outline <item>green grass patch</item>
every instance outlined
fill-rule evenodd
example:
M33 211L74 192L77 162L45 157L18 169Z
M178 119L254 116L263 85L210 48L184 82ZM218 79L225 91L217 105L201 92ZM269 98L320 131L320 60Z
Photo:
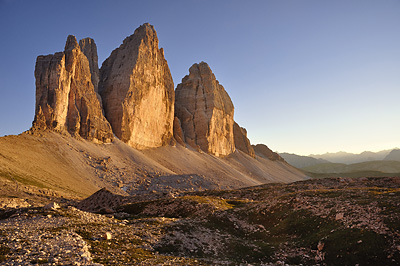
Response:
M241 219L245 219L250 223L254 225L262 225L269 233L264 232L262 231L249 235L252 239L264 241L269 243L276 247L285 242L296 242L294 244L310 248L315 248L321 238L328 236L332 230L340 226L340 224L332 219L324 218L315 215L307 210L293 210L291 205L288 204L275 207L261 212L256 210L241 214Z
M193 250L188 250L179 238L171 240L166 243L161 243L154 249L162 254L167 254L177 256L182 255L182 251L185 255L185 256L204 259L205 261L222 260L230 261L234 265L253 263L270 262L274 252L274 246L262 240L255 240L247 237L245 233L239 229L235 229L232 223L229 223L227 217L218 217L212 216L207 218L207 222L199 222L196 224L188 224L170 227L167 231L177 231L187 235L190 240L191 233L203 227L209 229L216 234L221 234L224 236L218 244L220 247L216 254L213 252L208 252L205 250L209 244L205 243L203 244L205 249L200 246Z
M91 240L92 238L92 236L91 232L81 229L76 229L78 230L75 230L76 233L80 235L83 239L87 240Z
M350 172L330 173L321 173L309 171L302 171L308 176L309 176L314 179L319 179L337 177L350 178L371 177L395 177L400 176L400 173L386 173L379 171L360 171Z
M325 262L329 265L357 265L355 264L364 265L396 265L391 260L387 258L387 253L384 248L389 246L384 236L378 234L372 231L356 229L341 229L343 230L338 230L327 236L324 242Z
M206 208L218 210L225 210L233 208L233 205L228 203L226 200L215 197L191 196L184 196L179 198L169 199L171 198L143 202L139 202L125 205L120 207L118 211L126 212L137 218L144 217L156 217L179 218L184 218L189 217L193 215L202 208Z
M228 241L226 244L226 249L224 253L227 258L235 262L240 263L261 263L270 262L274 252L273 246L263 241L243 241L242 239L238 239L233 241Z
M47 186L40 182L36 180L31 176L25 176L14 173L8 172L9 171L0 170L0 177L2 177L6 179L14 182L18 182L24 185L28 185L35 186L39 188L48 188Z
M12 209L10 210L0 210L0 220L3 220L7 219L17 212L17 209Z
M235 208L242 207L246 206L249 202L250 201L246 200L235 199L233 200L226 200L226 203Z
M312 248L317 246L320 239L329 235L331 231L340 225L335 221L323 218L313 215L310 211L304 210L300 210L298 211L293 211L288 213L276 227L272 230L272 234L280 235L285 234L296 236L297 240L304 246Z
M41 265L42 264L46 264L48 263L48 259L43 258L39 258L37 259L31 260L30 263L33 264L37 264Z
M101 263L105 265L115 264L118 265L124 264L139 263L148 259L156 257L151 251L139 248L135 245L142 244L142 242L132 241L122 243L122 242L111 240L102 240L100 241L89 241L91 248L90 252L91 252L93 257L93 261L97 263Z

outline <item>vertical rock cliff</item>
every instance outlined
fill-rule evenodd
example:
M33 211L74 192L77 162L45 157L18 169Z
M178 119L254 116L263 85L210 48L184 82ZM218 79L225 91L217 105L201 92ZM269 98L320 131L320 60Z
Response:
M95 72L98 67L93 59L92 66L93 70L91 72L90 62L79 46L75 37L71 35L67 39L64 52L58 52L53 55L41 56L37 58L35 69L36 87L36 104L35 119L33 123L33 128L45 129L46 128L61 131L66 131L76 136L79 135L84 138L92 141L109 142L113 140L113 133L110 125L103 115L101 105L93 83L92 72ZM91 49L95 49L95 45L93 40L89 39L84 40L90 40L94 45ZM97 51L92 50L91 54L95 54L97 59Z
M255 157L255 153L253 148L248 138L247 137L247 132L245 128L241 127L235 122L234 123L233 129L234 137L235 147L239 150L244 152L253 157L254 158Z
M201 62L190 67L189 74L182 79L182 83L177 86L175 94L175 113L181 123L184 137L186 143L195 148L199 147L202 151L219 156L230 155L235 149L233 131L233 125L234 107L232 101L221 84L217 81L208 64Z
M139 149L158 147L169 144L173 139L174 107L174 86L172 78L163 50L158 48L158 40L156 32L152 26L146 23L135 30L134 34L126 38L121 46L113 51L110 56L103 64L100 71L99 93L102 97L105 114L113 129L116 136L133 147Z

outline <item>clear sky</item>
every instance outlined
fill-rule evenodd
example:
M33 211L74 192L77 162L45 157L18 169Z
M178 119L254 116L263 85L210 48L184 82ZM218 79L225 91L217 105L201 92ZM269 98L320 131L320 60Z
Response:
M0 135L18 134L30 128L34 116L35 96L34 70L36 57L42 54L48 54L63 50L67 35L72 34L78 38L93 37L97 43L100 65L121 42L125 37L132 34L137 27L146 22L154 25L167 60L176 86L187 73L193 63L204 61L208 63L216 76L231 97L235 107L235 120L248 130L248 136L253 144L264 143L274 151L295 153L304 155L338 151L359 152L366 150L376 151L400 146L400 0L326 0L243 0L121 1L58 1L0 0Z

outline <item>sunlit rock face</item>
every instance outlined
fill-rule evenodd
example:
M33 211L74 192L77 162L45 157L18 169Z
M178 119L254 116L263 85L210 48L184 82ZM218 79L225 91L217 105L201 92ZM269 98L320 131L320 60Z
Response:
M190 67L189 74L182 79L182 83L177 86L175 94L175 113L181 122L184 138L187 144L195 148L199 148L203 151L218 156L225 156L230 154L235 151L233 128L234 122L233 118L234 114L234 107L232 102L222 85L219 84L207 63L201 62Z
M235 122L233 128L234 136L234 140L236 149L240 150L240 151L244 152L254 158L255 157L255 153L253 148L250 143L249 139L247 137L247 131L245 128L241 127Z
M121 46L113 51L110 56L103 64L100 71L99 93L102 97L105 114L113 129L116 136L133 147L139 149L152 148L170 144L173 139L174 101L174 86L172 78L163 50L158 48L159 43L156 32L152 26L146 23L135 30L134 34L126 38Z
M36 105L35 118L33 124L33 128L38 129L50 129L63 132L68 132L75 136L80 136L86 139L96 142L109 142L113 140L113 133L110 125L103 115L101 104L93 83L92 74L98 67L93 60L92 72L87 56L83 53L74 36L70 35L67 39L64 52L60 52L50 55L37 57L35 69L36 87ZM91 53L97 56L97 51L92 51ZM95 47L94 41L90 39L94 46Z

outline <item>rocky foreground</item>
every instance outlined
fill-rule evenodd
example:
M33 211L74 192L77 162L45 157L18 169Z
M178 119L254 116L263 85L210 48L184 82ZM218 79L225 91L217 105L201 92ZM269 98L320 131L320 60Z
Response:
M323 179L303 181L290 184L271 184L229 191L218 190L176 194L154 194L147 197L118 196L104 189L78 203L65 201L43 207L3 208L0 213L0 265L29 265L33 264L54 265L287 265L398 265L400 261L400 177L391 178ZM93 213L79 209L98 211Z

